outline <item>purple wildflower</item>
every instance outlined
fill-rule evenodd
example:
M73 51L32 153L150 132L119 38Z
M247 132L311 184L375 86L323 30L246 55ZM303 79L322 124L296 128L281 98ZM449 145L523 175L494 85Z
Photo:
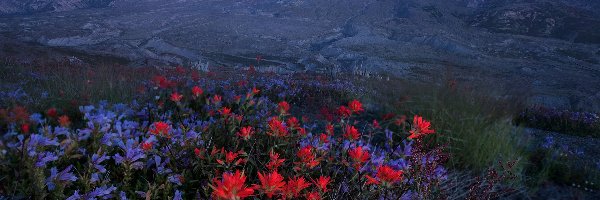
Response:
M99 164L106 160L110 159L110 156L107 156L103 153L102 155L94 154L92 156L91 160L91 164L92 164L94 168L96 168L99 172L104 173L106 172L106 168L103 165Z
M71 172L71 170L73 166L71 165L66 168L60 172L59 173L56 167L51 168L51 173L50 177L47 178L46 183L47 186L50 191L54 190L56 186L55 184L65 184L65 185L71 182L77 181L77 177Z
M50 152L45 152L38 154L37 159L35 165L37 167L45 167L47 163L53 161L58 160L58 156L54 153Z

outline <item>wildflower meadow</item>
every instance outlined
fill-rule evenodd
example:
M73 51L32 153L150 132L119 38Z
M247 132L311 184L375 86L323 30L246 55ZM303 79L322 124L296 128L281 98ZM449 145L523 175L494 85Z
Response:
M158 75L145 83L140 94L146 97L127 103L100 102L96 104L79 106L75 114L56 107L46 108L44 112L30 113L25 107L19 106L0 110L2 137L1 144L2 175L1 193L16 198L51 199L299 199L434 199L445 196L440 184L447 178L447 170L444 165L448 158L443 146L432 142L438 134L426 117L397 115L390 113L375 119L363 117L368 112L360 100L352 99L341 105L324 105L312 109L321 111L311 116L296 112L295 103L303 100L298 98L303 91L293 89L292 82L269 79L236 81L205 79L193 76L179 77ZM338 82L321 87L340 87Z
M19 88L3 97L0 116L0 199L310 199L487 199L510 198L527 193L524 188L532 188L560 171L561 177L565 177L563 168L551 157L556 154L547 149L528 154L518 142L523 138L511 131L510 120L498 121L499 117L482 116L483 110L468 109L477 105L458 104L463 100L446 95L442 105L423 99L400 97L402 106L395 108L390 104L393 93L377 103L377 91L395 92L390 86L377 90L378 85L308 74L278 75L257 72L251 67L234 75L199 71L183 67L168 68L137 69L119 74L118 81L100 71L98 77L93 75L71 80L72 88L51 88L49 94L37 95L44 80L33 80L32 88ZM55 72L39 76L64 78L71 75L70 67L65 75ZM99 94L93 92L106 84L116 86ZM567 183L580 175L570 174L561 180ZM464 119L476 116L479 120L468 124ZM6 75L19 81L18 76ZM106 102L102 97L113 98ZM426 110L427 106L439 108Z

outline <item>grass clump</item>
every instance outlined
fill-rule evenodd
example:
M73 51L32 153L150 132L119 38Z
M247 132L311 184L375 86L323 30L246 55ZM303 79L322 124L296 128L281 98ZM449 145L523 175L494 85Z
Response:
M115 64L98 64L92 65L64 62L54 62L50 63L33 64L27 65L8 63L0 63L0 91L4 97L0 99L0 105L4 106L25 105L36 110L49 107L68 108L72 108L76 110L77 106L92 103L96 103L102 100L106 100L110 102L127 102L133 100L137 95L140 87L144 80L149 80L156 71L155 69L147 67L134 68Z
M508 100L501 100L480 94L472 90L457 88L454 81L446 81L447 84L425 84L399 80L375 81L370 80L361 84L377 89L380 95L367 95L373 97L379 97L371 100L383 103L382 110L387 111L395 111L407 114L419 114L431 120L438 132L443 133L437 140L439 144L449 144L449 152L453 157L448 161L455 167L472 170L478 172L483 172L499 161L503 162L518 161L514 168L515 172L523 170L527 154L520 145L525 141L520 133L520 129L513 126L511 119L512 110L515 110L518 104L507 104Z

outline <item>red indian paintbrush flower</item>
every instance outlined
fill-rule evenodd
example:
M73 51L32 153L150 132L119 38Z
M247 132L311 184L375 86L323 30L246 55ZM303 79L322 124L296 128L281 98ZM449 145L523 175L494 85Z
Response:
M61 115L63 116L59 117L58 121L60 125L60 126L64 127L68 127L71 123L69 117L65 115Z
M377 185L382 184L387 187L391 186L395 183L401 181L403 176L403 171L401 170L395 170L391 167L386 165L383 165L378 167L377 171L376 178L374 178L368 175L364 176L368 179L367 180L366 184L368 185L373 184Z
M150 131L152 134L160 136L169 137L170 137L169 132L171 128L170 125L164 122L154 122L153 124L154 126Z
M307 134L307 132L305 128L298 128L298 134L302 136L306 136Z
M280 113L287 113L289 111L290 107L289 103L285 101L283 101L278 104L278 108Z
M170 81L164 76L156 76L154 77L153 78L153 82L158 86L163 89L166 88L171 87L175 85L175 83Z
M320 192L314 191L307 193L305 196L307 200L320 200L322 199L319 193Z
M370 159L370 155L368 151L363 149L362 145L357 147L348 151L348 153L351 159L355 162L353 166L354 166L356 170L360 169L361 165Z
M350 117L352 115L352 111L345 106L340 106L337 111L340 116L344 118Z
M300 127L299 122L297 118L295 117L291 117L286 120L287 126L291 128L292 129L296 129Z
M212 194L213 198L223 200L236 200L243 199L254 194L254 190L250 187L246 187L245 183L246 181L246 176L238 170L234 174L228 173L223 173L223 177L222 180L214 180L214 184L217 186L211 186L214 190Z
M326 176L320 176L319 179L315 180L314 183L321 192L326 192L327 190L327 186L330 182L330 178L329 176L325 177Z
M323 133L322 132L319 136L319 141L323 143L329 143L329 139L328 135L327 135Z
M21 125L21 132L25 134L28 134L30 131L30 127L28 123L25 123Z
M378 121L377 120L373 120L373 123L372 124L374 128L379 128L377 129L381 128L381 127Z
M308 182L302 177L297 177L293 179L291 177L286 184L283 191L284 197L285 198L297 198L303 189L307 188L312 184Z
M180 102L183 97L184 96L176 92L172 93L170 96L170 100L174 102Z
M279 159L280 154L273 152L275 151L271 151L270 154L270 160L266 165L267 168L272 171L275 170L282 165L285 160L286 159Z
M219 159L217 159L217 162L222 165L226 164L224 163L238 165L244 161L244 159L242 158L236 160L240 153L238 152L225 151L225 162Z
M392 184L397 182L401 180L402 179L403 171L401 170L395 170L389 166L385 165L383 165L378 168L376 176L384 183L387 183Z
M276 171L274 171L268 174L263 174L259 172L258 173L258 177L261 184L262 185L257 185L259 190L266 194L268 198L272 198L274 194L282 192L285 185L284 179L282 175L281 175Z
M318 165L320 163L319 162L316 158L315 154L313 153L313 149L315 149L311 146L309 145L300 149L297 153L297 157L299 157L301 161L298 163L296 164L300 164L304 165L310 169L311 169Z
M326 133L329 135L333 135L334 133L334 126L331 124L327 124L326 127Z
M253 95L256 95L261 91L255 87L253 87L252 92Z
M231 109L227 107L222 107L224 108L219 109L219 113L223 116L227 117L228 116L231 114Z
M269 120L268 125L269 129L267 132L267 134L271 136L284 137L288 135L288 131L287 129L280 120L276 117L273 117Z
M212 98L212 102L215 104L217 104L221 102L222 100L222 96L218 95L214 95Z
M412 130L409 131L410 135L409 138L411 139L415 139L421 137L421 136L431 134L435 132L435 131L430 129L431 124L429 121L423 120L423 118L419 116L415 115L413 121L413 126Z
M358 113L364 111L362 103L357 100L352 100L354 101L349 102L348 106L353 113Z
M48 109L46 113L47 115L48 116L52 118L58 117L57 116L57 112L56 108L52 108Z
M203 94L203 90L198 86L194 86L192 89L192 93L194 97L198 97Z
M246 126L248 127L242 127L239 132L236 133L236 135L247 141L248 140L249 140L254 133L254 131L252 127L250 126Z
M352 141L357 140L359 139L360 135L360 134L357 129L353 126L349 125L348 124L345 128L343 136L344 137Z
M151 147L153 146L151 142L143 142L141 146L143 147L141 148L145 151L147 151L153 148Z

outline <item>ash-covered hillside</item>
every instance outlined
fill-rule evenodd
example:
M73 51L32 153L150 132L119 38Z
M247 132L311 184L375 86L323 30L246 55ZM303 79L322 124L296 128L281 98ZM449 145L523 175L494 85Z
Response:
M77 9L88 8L94 8L107 7L116 0L2 0L0 3L0 15L19 14L28 14L44 12L51 12L68 11Z

